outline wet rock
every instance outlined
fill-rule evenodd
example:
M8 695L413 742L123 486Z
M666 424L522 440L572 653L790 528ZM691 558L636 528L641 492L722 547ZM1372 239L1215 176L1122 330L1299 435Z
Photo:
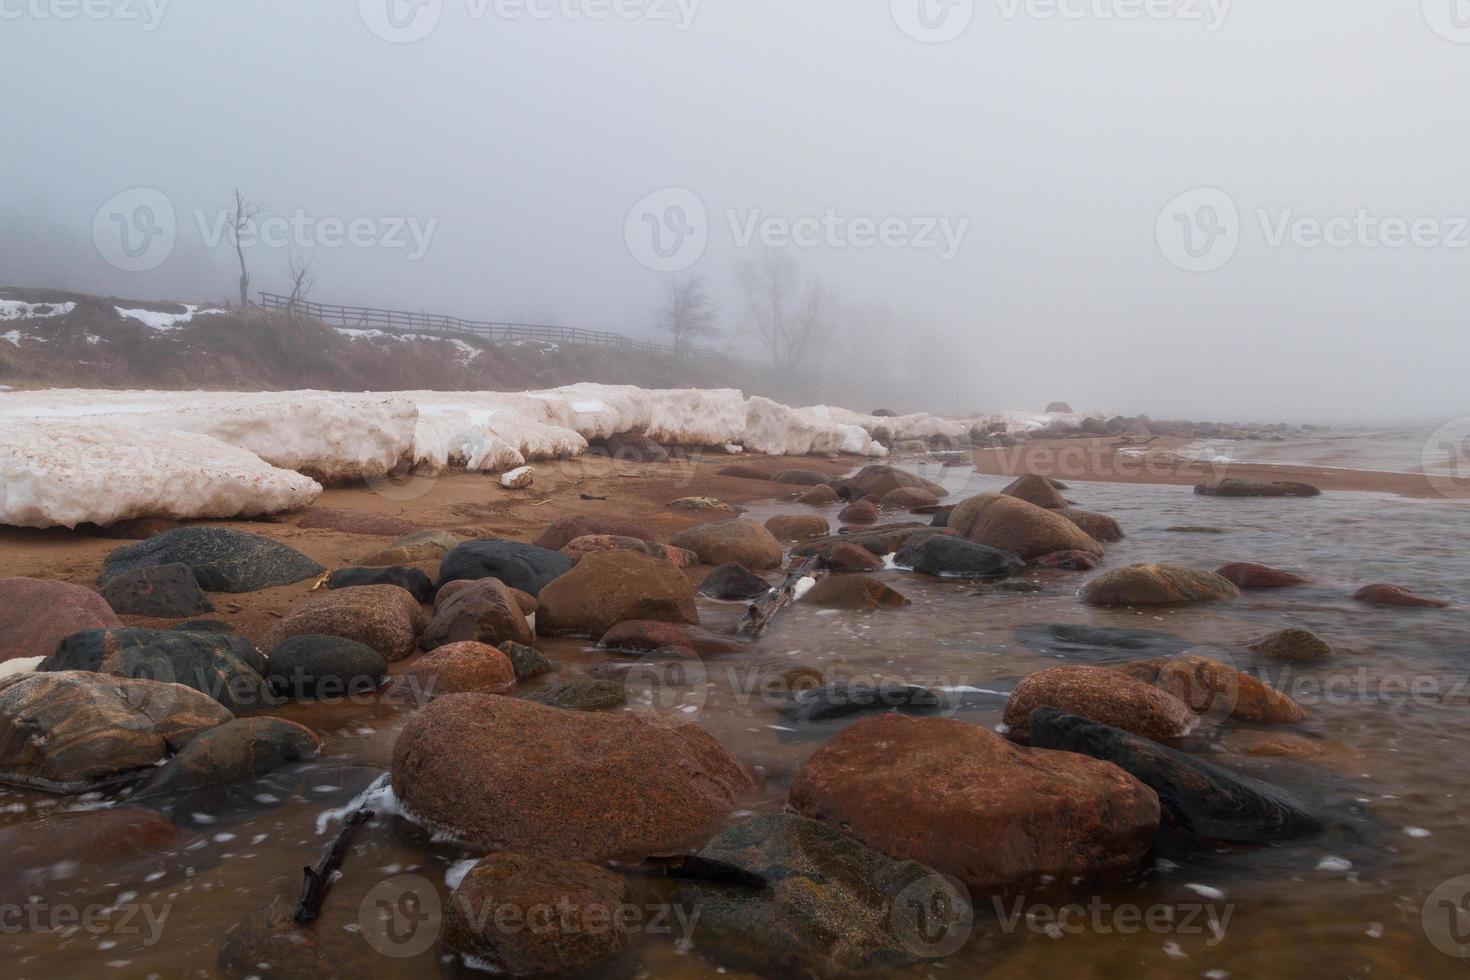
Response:
M1331 660L1334 654L1332 646L1313 633L1303 629L1291 628L1268 635L1250 643L1247 648L1271 660L1296 664L1310 664L1321 663Z
M770 589L770 584L764 579L749 571L737 563L730 562L719 566L705 578L699 589L699 594L719 601L746 601L765 595Z
M234 718L226 708L207 696L181 685L123 678L86 671L32 673L0 679L0 782L60 793L79 793L149 768L185 747L197 735Z
M556 551L540 546L505 540L477 540L463 543L447 554L441 563L438 580L440 585L457 580L475 581L494 577L510 587L538 597L543 588L573 568L572 560ZM537 541L546 538L551 531L549 527ZM643 537L646 531L636 535L625 536ZM558 544L561 548L572 539Z
M780 544L766 528L747 520L732 520L725 522L698 526L685 530L673 539L672 545L694 551L705 565L718 565L733 562L755 571L762 571L777 568L781 564L782 552Z
M214 607L200 588L189 567L182 564L171 564L134 569L115 576L99 589L100 593L116 613L164 618L187 617L213 611Z
M1012 497L996 494L982 494L961 502L949 516L948 528L966 539L1012 553L1025 560L1060 551L1076 550L1101 555L1102 547L1074 523L1054 512Z
M393 537L414 533L420 528L412 522L388 515L367 511L314 507L296 523L298 527L304 529L323 529L358 535Z
M1063 551L1040 556L1029 563L1031 567L1072 571L1086 571L1095 569L1101 565L1101 560L1096 554L1080 551Z
M1419 608L1444 608L1449 606L1448 602L1419 596L1406 589L1393 585L1375 584L1364 587L1353 594L1352 599L1370 605L1388 607Z
M882 497L879 509L912 511L919 508L934 507L939 506L939 498L929 491L919 487L902 487L889 492Z
M773 482L785 485L814 487L828 485L830 479L824 474L815 470L803 469L788 469L779 471L770 477Z
M1308 484L1288 482L1267 482L1231 479L1223 479L1195 486L1195 494L1222 497L1313 497L1321 495L1321 489Z
M949 491L938 484L901 469L888 465L878 464L866 467L844 482L859 496L873 494L880 498L897 489L905 487L915 487L923 489L938 498L949 497Z
M711 831L753 787L748 773L713 737L697 726L675 726L635 714L563 711L522 700L488 695L453 695L436 700L410 719L395 744L391 780L398 800L427 823L476 849L599 860L668 851Z
M440 696L462 693L506 694L514 690L517 684L516 672L508 657L496 647L477 642L467 641L444 645L410 663L401 673L394 677L385 699L392 702L421 704Z
M482 582L492 581L499 582L499 580L484 579L475 581L467 580L459 580L442 584L437 591L434 606L434 612L442 609L454 595L467 590ZM499 583L513 600L513 604L527 617L532 616L540 607L537 599L524 592Z
M1286 587L1309 582L1306 578L1261 564L1251 563L1234 563L1222 567L1215 572L1241 589L1260 589Z
M1103 514L1067 507L1056 512L1076 525L1095 541L1102 543L1111 543L1123 540L1125 535L1120 524L1112 517Z
M937 714L949 706L943 696L924 687L898 683L878 683L858 681L840 681L797 693L781 710L781 717L789 723L809 724L839 720L865 715L896 711L907 714Z
M18 577L0 579L0 662L49 656L66 636L85 630L120 628L122 623L103 597L90 589L64 582Z
M878 520L878 511L876 506L870 501L863 499L854 502L846 506L838 515L839 521L850 524L872 524Z
M107 556L98 584L103 585L116 576L135 569L174 564L188 565L202 589L208 592L245 593L291 584L318 576L325 570L310 558L287 546L260 536L216 527L184 527L117 549Z
M1259 758L1284 758L1302 760L1320 758L1328 753L1328 745L1322 741L1285 733L1271 733L1251 732L1238 735L1230 741L1232 750L1247 756Z
M669 502L664 506L672 510L702 514L709 514L720 513L729 515L741 512L741 508L709 496L679 498Z
M441 943L494 975L519 978L597 975L628 946L629 932L640 927L622 914L632 905L629 886L621 876L585 862L504 852L486 856L470 869L448 902L440 935ZM537 915L544 915L556 928L539 928ZM501 922L485 912L493 910L501 912Z
M336 636L320 635L300 635L285 640L271 651L264 676L275 698L293 700L321 700L368 693L376 690L388 673L388 662L382 654L370 647L356 641Z
M1019 683L1008 701L1003 718L1011 738L1024 743L1029 739L1028 726L1032 712L1041 707L1050 707L1106 723L1149 738L1166 739L1184 735L1199 720L1188 705L1168 692L1115 670L1102 667L1069 665L1045 669L1028 675Z
M874 571L884 567L884 560L867 550L841 538L828 538L798 546L792 553L794 558L819 557L827 570L841 573Z
M801 516L791 515L780 515L770 518L764 526L780 541L801 541L829 534L830 526L825 518L814 515Z
M608 437L590 440L590 446L593 455L604 455L621 462L642 463L665 463L669 461L670 455L667 449L652 439L642 434L628 433L619 433Z
M699 917L698 948L737 968L764 976L849 976L894 970L916 959L896 930L907 922L905 902L914 897L932 898L944 882L933 869L913 861L896 861L819 822L788 814L769 814L745 821L722 833L698 853L700 857L737 867L770 882L764 890L699 882L682 883L671 901ZM956 893L953 898L964 903L953 921L926 922L930 927L964 927L969 903Z
M674 623L698 624L699 617L693 588L681 570L670 562L624 551L610 551L586 555L577 566L544 589L540 596L541 608L538 614L538 628L544 633L601 636L617 624L631 620L651 620Z
M822 578L801 597L800 602L825 608L852 610L874 610L882 608L894 608L909 605L910 601L901 594L876 580L859 575L839 575Z
M552 673L559 669L559 663L548 658L538 650L527 645L506 641L496 648L511 661L517 682L523 682Z
M1095 606L1151 606L1178 605L1216 601L1238 597L1240 593L1235 585L1213 573L1173 564L1139 564L1104 573L1086 583L1079 594L1085 603Z
M309 600L282 618L266 633L263 646L273 648L293 636L316 635L338 636L361 643L375 650L391 663L409 656L418 647L417 639L427 626L427 617L421 606L409 592L395 585L369 585L339 589Z
M372 585L392 585L404 589L419 603L426 603L430 601L434 591L433 582L426 573L419 569L400 566L388 567L360 568L345 568L334 571L327 580L328 588L333 590Z
M364 566L391 566L438 560L459 544L459 539L448 531L438 530L423 530L402 536L389 543L388 547L366 554L358 563Z
M1219 719L1227 717L1240 721L1281 724L1298 722L1306 718L1307 712L1289 696L1270 687L1250 675L1203 656L1183 654L1171 658L1137 661L1116 668L1130 676L1168 692L1185 703L1197 714Z
M1020 477L999 492L1045 509L1062 510L1068 508L1068 502L1048 479L1029 473Z
M1068 660L1083 660L1104 663L1126 660L1142 654L1164 657L1171 657L1189 648L1189 642L1173 634L1155 631L1096 627L1067 624L1035 624L1016 627L1013 632L1016 639L1028 648L1042 654Z
M60 643L55 652L36 669L41 672L93 671L119 677L152 680L183 685L209 696L235 714L273 704L261 672L265 669L265 659L246 639L234 635L123 628L114 630L90 630L74 634Z
M875 555L884 556L895 553L906 544L914 539L940 534L953 537L953 532L943 530L920 524L904 524L902 525L887 525L847 534L840 539L864 549ZM792 553L799 553L803 548L797 548Z
M895 564L927 575L963 578L1001 578L1018 574L1025 570L1026 564L1015 555L961 538L935 535L908 542L894 557Z
M772 479L771 475L760 469L747 465L737 464L725 467L717 471L718 476L752 480L768 481Z
M1045 747L1090 756L1118 767L1156 791L1165 821L1205 840L1258 843L1295 838L1319 832L1321 824L1304 803L1285 790L1231 772L1114 727L1059 711L1041 708L1029 719L1034 743Z
M527 701L550 707L574 711L595 712L623 707L627 702L627 691L623 684L608 680L579 678L566 681L552 681L525 696Z
M666 652L676 652L681 655L718 656L742 651L746 644L730 636L716 634L694 626L655 621L635 621L621 622L603 634L597 645L601 648L622 653L643 654Z
M630 551L654 557L674 559L670 553L673 549L636 538L616 535L588 535L572 540L559 551L574 562L578 562L588 553L618 550Z
M654 542L654 536L644 524L629 520L589 515L575 515L556 520L546 527L532 542L535 546L552 551L558 551L577 538L590 535L612 535L637 538L649 542Z
M268 716L234 720L201 733L142 784L129 799L130 803L163 801L210 787L253 781L277 769L315 757L321 749L320 739L312 731L296 723Z
M1079 755L1018 747L983 728L954 720L890 714L853 723L811 756L799 773L789 795L788 809L828 824L892 858L918 861L957 878L979 895L1034 884L1048 876L1059 880L1135 866L1151 846L1160 820L1155 793L1117 768Z
M824 484L813 488L797 497L797 503L813 506L828 506L837 504L841 499L831 485Z
M529 646L535 636L521 605L511 589L497 579L485 578L459 588L438 604L423 634L420 646L428 652L452 643L471 641L495 646L508 641ZM441 597L448 591L441 589Z
M105 809L53 814L42 818L0 828L0 889L12 896L41 894L45 885L67 878L63 870L75 867L78 871L131 866L161 858L184 845L187 836L165 816L144 807L118 806Z

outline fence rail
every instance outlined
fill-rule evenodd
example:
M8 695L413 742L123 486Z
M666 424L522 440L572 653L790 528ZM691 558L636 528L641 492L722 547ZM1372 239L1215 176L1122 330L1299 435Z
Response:
M617 333L556 326L466 320L451 316L319 303L262 291L259 298L262 308L296 313L318 319L326 323L354 329L375 329L416 334L468 335L485 339L491 343L525 341L620 348L640 352L737 361L743 360L712 349L691 347L680 350L670 345L635 340Z

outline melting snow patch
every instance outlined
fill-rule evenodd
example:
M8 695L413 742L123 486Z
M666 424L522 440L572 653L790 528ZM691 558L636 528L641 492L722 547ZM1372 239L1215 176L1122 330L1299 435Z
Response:
M1417 827L1407 827L1403 829L1405 833L1412 838L1425 838L1432 836L1432 832L1426 829Z
M21 333L17 330L13 330L4 334L0 334L0 340L5 340L18 347L20 345Z
M15 300L0 300L0 320L43 319L66 315L72 312L76 306L75 302L58 303L31 303Z
M185 305L185 313L173 314L140 309L125 309L121 307L114 307L122 318L137 320L152 329L159 331L171 330L180 325L192 321L195 315L209 315L224 314L225 310L215 309L202 309L193 305Z
M816 578L807 576L800 579L793 589L793 597L798 600L802 598L810 589L816 585Z
M1201 884L1190 883L1183 886L1203 897L1216 901L1224 900L1226 896L1225 892L1213 887Z
M1333 872L1350 870L1353 866L1352 862L1344 858L1333 856L1326 856L1321 859L1317 866L1317 870L1322 871L1329 871Z

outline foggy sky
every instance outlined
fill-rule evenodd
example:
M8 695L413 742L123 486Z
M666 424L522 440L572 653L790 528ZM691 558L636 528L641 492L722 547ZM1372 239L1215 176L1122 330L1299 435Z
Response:
M1046 2L979 1L963 34L943 44L909 37L888 0L617 0L648 15L593 19L573 0L525 0L549 18L475 13L478 0L444 0L439 26L417 43L387 43L366 26L389 1L0 0L0 282L193 301L228 299L237 275L228 245L201 245L196 210L212 220L237 185L276 215L435 222L426 253L376 247L313 248L319 300L647 333L664 276L642 265L624 237L634 203L666 187L692 190L708 213L708 246L692 270L707 278L733 333L740 321L734 269L759 246L741 247L726 212L793 222L805 216L967 222L957 254L916 247L787 247L804 269L833 284L847 308L886 307L899 328L884 350L843 355L904 366L870 404L940 412L1032 408L1063 398L1077 408L1172 417L1297 421L1443 419L1465 414L1470 284L1470 132L1463 103L1470 86L1470 42L1449 18L1454 0L1301 0L1288 4L1170 0L1062 0L1070 16L1045 17ZM104 263L93 242L94 217L105 201L135 186L161 190L178 213L178 245L154 271L125 273ZM1159 231L1179 225L1165 204L1193 188L1219 188L1238 209L1234 257L1214 271L1188 272L1172 263ZM1357 217L1343 247L1311 246L1310 226L1272 244L1283 219ZM287 250L258 244L249 251L257 288L281 289ZM1436 244L1386 247L1396 217ZM56 15L86 1L120 16L61 20ZM1101 17L1146 6L1175 16Z

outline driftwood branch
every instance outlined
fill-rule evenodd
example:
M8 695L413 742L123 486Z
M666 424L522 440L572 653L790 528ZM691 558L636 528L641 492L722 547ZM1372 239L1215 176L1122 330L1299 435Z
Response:
M781 587L756 600L749 605L744 619L737 633L754 638L763 634L777 615L795 600L797 586L805 577L821 577L824 572L821 561L816 555L804 559L790 570L787 578Z
M341 830L315 867L303 867L304 887L294 918L299 925L307 925L319 917L335 874L342 864L353 837L361 826L374 816L374 811L369 809L359 809L347 817Z

